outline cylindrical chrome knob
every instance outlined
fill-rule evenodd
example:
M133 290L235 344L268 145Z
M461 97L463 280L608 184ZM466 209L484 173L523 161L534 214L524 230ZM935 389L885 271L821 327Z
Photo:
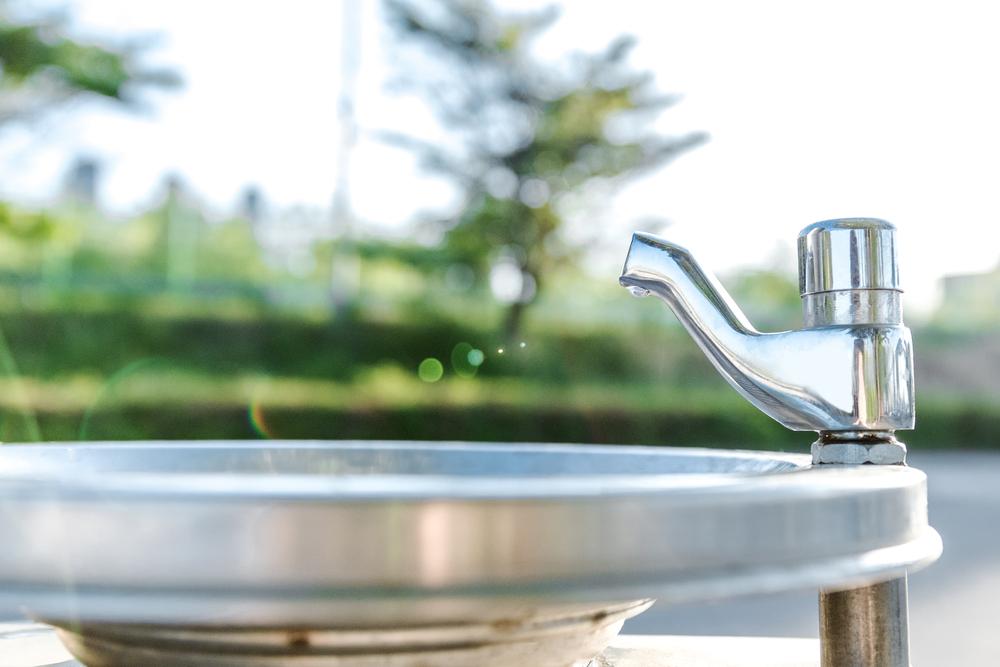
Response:
M895 227L886 221L872 218L847 218L818 222L804 228L798 238L799 277L805 327L851 324L900 324L902 320L899 279L895 248Z
M814 223L800 232L798 240L799 277L801 295L840 290L879 289L900 290L894 240L895 227L886 221L872 218L847 218L830 220Z

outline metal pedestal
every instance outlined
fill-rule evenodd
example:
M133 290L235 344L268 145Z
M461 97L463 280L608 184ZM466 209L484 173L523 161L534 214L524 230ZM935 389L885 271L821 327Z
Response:
M819 625L821 645L821 667L909 667L907 579L906 574L898 578L852 589L819 592ZM821 438L812 447L814 465L833 467L866 463L888 468L905 467L906 446L890 436L885 442L874 438L870 443L840 438L838 434L821 434ZM880 447L884 460L871 456Z
M822 667L909 667L907 581L904 577L864 587L834 592L821 592L819 598L819 613Z

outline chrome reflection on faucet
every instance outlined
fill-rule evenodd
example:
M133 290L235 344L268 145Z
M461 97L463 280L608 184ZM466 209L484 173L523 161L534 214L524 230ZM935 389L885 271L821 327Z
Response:
M856 218L822 221L805 228L798 237L799 280L805 327L794 331L758 333L716 279L701 268L687 250L651 234L634 233L620 283L637 295L655 294L668 305L726 380L743 396L770 417L792 430L819 431L820 439L812 446L815 463L903 463L906 448L893 437L894 430L913 428L915 415L911 335L909 329L903 325L893 225L878 219Z

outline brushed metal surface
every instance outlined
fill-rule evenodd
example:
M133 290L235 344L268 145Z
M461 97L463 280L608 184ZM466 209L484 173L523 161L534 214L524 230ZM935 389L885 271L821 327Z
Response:
M68 624L84 622L223 625L265 627L403 626L411 624L502 620L530 606L587 602L609 603L658 597L666 602L813 586L834 589L893 578L936 559L941 541L927 523L925 475L906 467L842 466L809 467L809 457L669 448L347 442L160 443L0 446L0 530L6 545L0 552L0 600L39 618Z
M762 637L747 637L622 635L612 640L610 645L599 657L579 663L578 667L735 667L818 667L819 649L817 641L813 639ZM38 624L0 624L0 645L5 667L82 667L59 642L52 628ZM536 667L535 663L523 663Z
M267 630L239 628L179 628L124 625L76 626L56 629L61 640L76 658L89 667L118 667L122 665L155 665L159 667L507 667L584 667L611 642L627 619L644 611L653 601L648 600L610 606L584 606L530 610L504 622L452 624L381 629L365 628L318 629L298 628Z
M907 578L900 578L846 591L820 593L820 613L821 667L910 667L908 629Z

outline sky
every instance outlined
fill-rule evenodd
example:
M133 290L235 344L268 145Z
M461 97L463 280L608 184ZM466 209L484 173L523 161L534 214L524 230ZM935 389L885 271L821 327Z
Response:
M907 309L918 314L932 308L941 275L991 270L1000 261L1000 76L1000 10L985 2L868 2L806 3L790 1L669 1L566 2L559 23L537 44L540 57L556 59L574 51L597 51L622 32L639 39L632 63L655 73L658 88L684 97L657 122L663 133L709 132L711 141L624 190L592 222L613 231L591 267L616 277L630 230L647 217L667 218L672 224L662 233L692 250L706 268L723 273L740 267L776 264L794 276L794 243L798 230L817 220L851 216L883 217L897 225ZM233 209L243 188L256 183L275 206L329 207L337 177L337 97L340 85L342 2L332 1L81 0L68 4L47 0L37 6L66 9L77 31L94 36L156 35L148 61L174 67L186 81L182 90L149 95L143 113L130 114L102 105L86 104L58 113L35 126L0 135L0 195L34 203L51 198L71 157L83 153L99 156L107 169L101 195L111 209L124 213L150 203L166 172L179 173L207 204L219 210ZM357 105L361 138L350 162L351 198L357 217L403 233L416 212L456 205L452 188L421 173L411 156L377 142L375 132L388 128L435 136L430 113L417 100L396 98L385 86L392 64L392 42L374 0L360 0ZM540 6L525 0L502 0L500 6L515 9Z

